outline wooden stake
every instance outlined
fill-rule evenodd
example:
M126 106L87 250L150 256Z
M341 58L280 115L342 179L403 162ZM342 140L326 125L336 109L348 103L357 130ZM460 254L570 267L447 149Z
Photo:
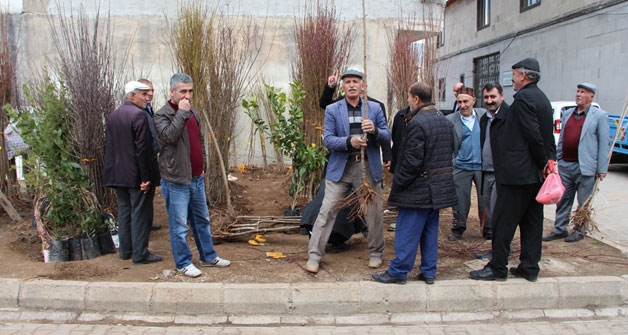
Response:
M2 191L0 189L0 203L4 209L13 221L22 221L23 219L13 206L13 205L8 199Z

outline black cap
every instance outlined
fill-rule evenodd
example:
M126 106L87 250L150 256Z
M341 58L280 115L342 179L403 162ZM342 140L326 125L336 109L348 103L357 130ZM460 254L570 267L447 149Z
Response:
M512 69L523 68L534 71L539 72L540 72L540 68L539 64L537 60L533 58L525 58L512 66Z
M355 77L359 77L357 78L363 79L363 73L359 71L353 69L349 69L341 75L340 79L342 80L343 79L346 77L351 77L349 76Z

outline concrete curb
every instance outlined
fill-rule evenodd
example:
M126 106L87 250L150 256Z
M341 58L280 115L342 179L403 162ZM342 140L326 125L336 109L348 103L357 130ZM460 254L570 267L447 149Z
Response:
M86 321L102 318L162 323L169 322L188 324L373 324L415 322L420 319L429 322L446 322L450 320L489 320L500 318L555 317L581 315L585 317L613 314L626 316L628 296L628 275L619 277L573 277L541 278L534 284L521 279L510 279L505 282L488 282L468 280L437 281L435 285L427 285L418 281L408 282L405 286L380 284L376 282L244 284L196 283L94 282L71 281L0 279L0 310L6 312L4 318L29 319L41 319L37 312L45 309L47 318Z

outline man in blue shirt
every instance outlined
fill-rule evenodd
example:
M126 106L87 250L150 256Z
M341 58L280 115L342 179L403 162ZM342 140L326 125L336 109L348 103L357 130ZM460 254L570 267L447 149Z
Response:
M482 184L482 155L480 141L480 119L485 113L485 109L473 109L476 100L473 88L463 87L458 90L457 102L459 110L446 117L454 125L454 150L453 154L454 180L456 191L457 206L454 206L454 225L448 238L451 242L460 239L465 230L471 202L471 186L473 181L476 188L478 203L478 216L482 224L484 209L480 188ZM483 235L486 239L491 237Z

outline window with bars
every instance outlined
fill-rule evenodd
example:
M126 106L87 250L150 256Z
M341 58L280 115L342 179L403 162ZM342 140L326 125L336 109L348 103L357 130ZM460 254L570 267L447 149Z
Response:
M541 4L541 0L520 0L520 12L523 12L527 10L540 5Z
M500 57L499 53L488 55L474 59L474 75L473 77L475 94L477 98L476 106L480 107L484 107L481 88L488 83L499 83L499 63Z
M490 24L490 0L478 0L477 5L477 30L480 30L489 26Z

